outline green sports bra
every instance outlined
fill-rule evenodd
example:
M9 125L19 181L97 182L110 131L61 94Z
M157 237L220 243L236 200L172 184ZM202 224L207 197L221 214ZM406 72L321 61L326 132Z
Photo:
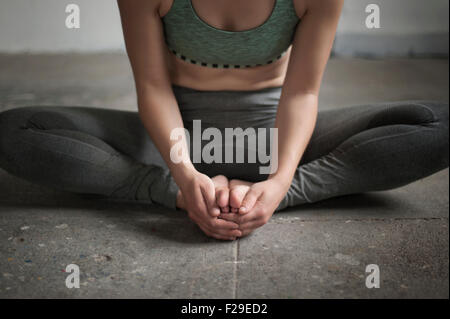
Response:
M281 58L286 52L292 43L293 38L299 19L295 11L293 0L276 0L274 8L269 18L260 26L244 31L227 31L215 28L202 20L197 14L190 0L175 0L169 12L162 18L164 27L166 43L171 52L184 61L200 66L216 68L246 68L270 64Z

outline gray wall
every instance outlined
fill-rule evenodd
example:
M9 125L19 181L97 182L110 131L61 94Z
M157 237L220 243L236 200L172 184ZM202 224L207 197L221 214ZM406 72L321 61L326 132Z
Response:
M335 53L342 55L382 56L389 55L399 56L408 55L448 56L449 48L449 0L346 0L335 44ZM368 14L365 11L366 6L371 3L378 4L381 11L381 29L368 29L364 23Z
M0 52L65 52L69 51L88 52L123 50L123 42L116 2L115 0L0 0ZM342 55L384 56L389 55L448 55L449 0L347 0L341 20L335 45L335 54ZM70 30L65 27L65 6L70 3L77 3L81 8L81 29ZM367 29L365 25L366 15L365 8L368 3L380 4L381 10L381 29Z

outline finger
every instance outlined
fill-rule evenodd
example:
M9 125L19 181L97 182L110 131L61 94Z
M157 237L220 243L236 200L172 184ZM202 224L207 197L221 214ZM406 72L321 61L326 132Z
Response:
M265 225L265 222L260 219L256 219L256 220L249 221L241 224L240 227L240 231L241 229L242 233L251 232Z
M239 214L238 217L239 215L238 223L240 226L251 221L257 220L259 217L259 211L258 211L254 209L249 212L245 214Z
M232 236L226 236L218 234L211 233L208 229L200 225L199 224L199 228L209 237L210 237L221 240L226 240L231 241L236 240L236 237Z
M212 218L209 220L204 220L198 217L195 222L199 225L206 229L211 233L229 237L236 237L241 235L241 230L240 232L239 227L236 223L216 218Z
M238 229L228 229L212 227L206 223L207 224L203 223L202 226L205 229L214 237L215 236L220 236L226 238L234 238L238 237L242 235L242 232Z
M226 230L237 230L239 229L239 225L236 223L235 222L217 218L217 219L212 220L210 226L217 230L221 229Z
M198 213L204 214L208 214L208 210L207 205L205 201L204 196L200 187L197 187L194 192L195 199L194 197L193 201L194 203L193 208L193 210L191 207L191 211L195 211L197 214L193 214L195 215L200 214Z
M191 219L196 223L207 236L226 240L233 240L241 235L241 231L237 230L238 226L234 223L229 224L230 228L228 229L216 229L210 225L208 224L209 223L197 215L193 214L189 214Z
M230 207L228 206L223 207L221 209L222 213L230 213Z
M239 210L240 215L241 214L245 214L251 211L254 207L256 203L259 198L260 194L252 190L250 190L246 195L242 202L242 204Z
M230 213L226 213L224 214L219 215L219 218L222 219L233 222L239 225L241 216L237 214Z
M232 222L227 221L218 219L215 219L217 220L213 222L213 225L208 225L211 232L217 234L224 236L238 237L242 235L242 233L237 224Z
M242 231L238 230L229 231L227 230L217 230L212 234L220 236L227 238L236 238L242 236Z
M216 217L220 214L220 210L217 205L216 202L215 190L214 185L211 180L211 183L201 186L201 190L205 201L207 206L209 215Z
M250 212L250 213L242 215L243 214L223 214L219 215L219 218L238 224L240 230L244 229L245 225L249 223L258 221L259 219L257 214L253 212Z

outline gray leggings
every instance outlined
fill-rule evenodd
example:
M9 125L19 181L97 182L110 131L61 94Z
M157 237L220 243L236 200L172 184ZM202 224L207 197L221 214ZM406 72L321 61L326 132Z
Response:
M36 183L62 190L84 194L95 194L115 199L155 203L174 209L178 189L160 155L151 141L136 112L80 107L39 107L16 108L0 114L0 166L10 173ZM402 186L432 174L447 167L449 162L449 150L448 103L411 101L357 106L319 112L318 120L313 136L296 172L290 189L278 209L318 201L337 196L365 192L386 190ZM273 128L281 87L248 92L224 91L215 92L195 90L174 86L174 90L186 128L192 131L192 120L202 119L202 127L231 128ZM262 180L267 177L259 174L259 164L204 164L195 164L198 170L212 177L220 174L253 182Z

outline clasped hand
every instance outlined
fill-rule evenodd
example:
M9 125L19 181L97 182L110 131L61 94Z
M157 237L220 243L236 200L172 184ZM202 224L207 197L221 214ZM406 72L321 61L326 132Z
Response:
M207 236L222 240L233 240L247 235L268 222L286 193L285 188L275 180L270 179L258 183L254 183L238 180L229 181L226 177L221 175L212 178L197 172L186 179L180 188L177 198L177 207L186 210L190 219L194 221Z

